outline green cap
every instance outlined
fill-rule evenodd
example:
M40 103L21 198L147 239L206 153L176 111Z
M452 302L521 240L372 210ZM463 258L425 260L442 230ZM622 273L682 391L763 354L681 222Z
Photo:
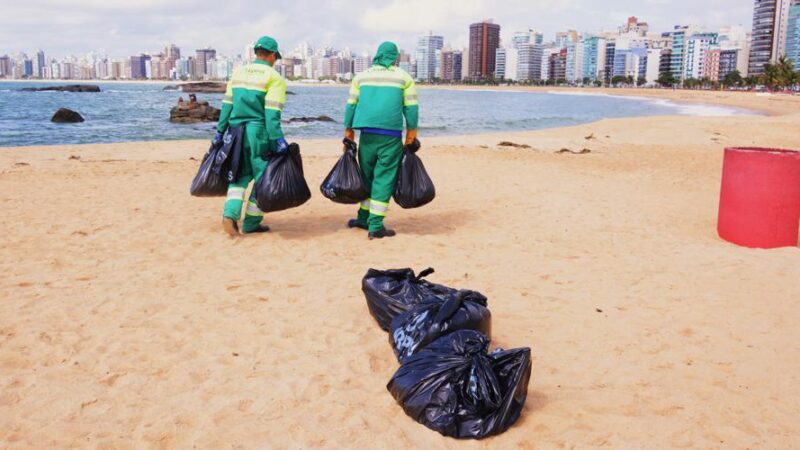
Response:
M254 46L254 50L257 49L262 49L267 51L276 53L277 59L282 59L282 56L279 51L277 42L274 38L267 36L263 36L257 40Z

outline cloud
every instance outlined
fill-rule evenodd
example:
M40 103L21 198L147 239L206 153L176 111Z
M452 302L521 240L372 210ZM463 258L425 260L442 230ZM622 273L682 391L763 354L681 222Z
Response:
M376 31L405 32L414 32L421 33L426 31L447 29L455 24L465 24L482 19L476 19L488 9L484 0L392 0L390 4L380 7L375 7L368 9L363 13L360 23L365 30Z
M531 27L544 31L548 37L561 30L572 29L589 32L614 29L629 15L636 15L649 22L653 30L666 31L676 24L689 21L711 27L740 24L750 26L753 2L733 2L725 0L611 0L601 3L591 0L574 0L555 2L551 0L290 0L228 0L224 2L205 0L31 0L3 0L3 17L8 18L0 29L0 53L32 52L41 47L50 55L82 54L91 51L107 52L111 57L125 57L143 51L157 51L174 42L186 53L210 45L224 55L240 54L247 43L266 33L277 38L282 48L288 50L305 40L316 46L348 47L357 52L371 52L383 40L393 40L408 52L413 52L418 36L430 31L444 36L446 42L455 47L467 46L468 25L491 17L501 25L503 40L508 40L513 32Z

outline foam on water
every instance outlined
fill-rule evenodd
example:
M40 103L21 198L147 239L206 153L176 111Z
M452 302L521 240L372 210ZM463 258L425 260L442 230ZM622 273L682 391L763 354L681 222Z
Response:
M758 113L740 108L698 103L680 103L669 100L643 96L637 96L615 95L606 93L547 91L551 95L580 96L601 97L640 102L645 102L656 105L674 109L677 114L682 115L706 117L720 117L746 115L759 115Z

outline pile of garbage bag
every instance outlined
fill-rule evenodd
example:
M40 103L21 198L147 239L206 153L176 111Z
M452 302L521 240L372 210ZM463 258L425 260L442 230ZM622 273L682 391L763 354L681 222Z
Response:
M479 293L464 290L444 297L434 297L424 300L411 309L395 317L391 324L391 330L389 340L400 363L440 337L458 330L475 330L480 332L488 338L491 339L491 314L487 307L487 298Z
M478 292L453 288L424 280L435 271L429 268L417 274L411 269L380 270L370 269L361 282L370 313L382 329L389 332L389 341L401 366L386 387L408 416L431 429L449 437L479 439L504 432L518 420L525 403L531 371L531 356L529 348L489 351L492 330L487 298Z

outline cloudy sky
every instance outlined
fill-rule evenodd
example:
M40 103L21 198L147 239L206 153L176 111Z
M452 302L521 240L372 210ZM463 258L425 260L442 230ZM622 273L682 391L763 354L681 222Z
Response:
M548 38L560 30L598 31L615 29L631 14L649 22L653 30L664 31L676 24L695 24L713 27L738 24L750 28L753 0L494 0L223 0L3 0L2 14L4 19L0 24L0 54L43 49L53 57L97 51L116 57L128 56L135 53L156 51L172 41L185 51L210 46L227 55L240 54L246 43L265 33L276 37L285 51L306 40L314 46L348 47L358 52L368 51L384 40L393 40L407 50L413 50L418 35L432 31L457 47L466 46L469 23L491 18L501 25L504 40L514 31L532 28L542 29Z

